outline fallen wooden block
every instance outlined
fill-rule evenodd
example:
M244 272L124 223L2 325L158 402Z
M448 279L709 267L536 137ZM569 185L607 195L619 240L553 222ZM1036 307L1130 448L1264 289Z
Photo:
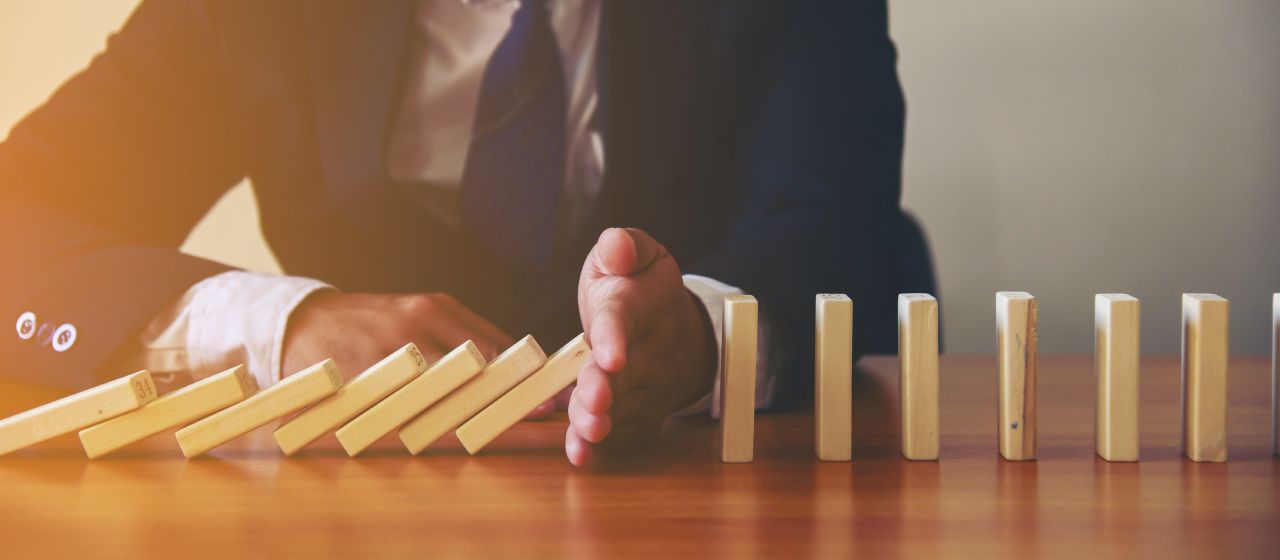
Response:
M325 434L337 429L423 373L428 366L416 344L408 343L369 368L342 386L332 395L317 403L277 428L272 435L285 455L292 455Z
M456 435L468 452L474 455L515 424L524 418L536 408L576 381L578 373L590 357L590 349L586 343L584 334L580 334L548 358L542 367L473 417L456 430Z
M326 360L290 376L242 401L177 431L175 436L184 455L189 458L200 455L224 443L333 394L342 386L342 375L332 360Z
M162 396L138 409L80 431L79 437L87 455L91 460L161 432L186 425L243 400L257 391L257 383L244 366L240 365L209 377Z
M898 301L899 337L899 387L902 454L909 460L937 460L939 455L939 341L937 300L929 294L900 294Z
M1095 358L1096 388L1095 445L1097 454L1105 460L1115 462L1130 462L1139 460L1139 414L1140 304L1137 299L1125 294L1098 294L1095 298Z
M473 341L467 341L430 366L425 372L345 425L336 432L336 437L349 455L354 457L380 438L403 425L430 406L476 376L485 368L486 361Z
M0 456L40 442L90 426L136 409L153 400L157 393L150 372L141 371L74 394L0 421Z
M1014 461L1035 460L1037 451L1036 402L1037 318L1035 298L1026 292L998 292L997 297L997 358L999 366L998 383L998 428L1000 453L1007 460Z
M1196 462L1227 462L1227 430L1226 417L1229 345L1229 301L1214 294L1183 294L1182 301L1183 332L1182 339L1182 450L1187 457Z
M725 296L724 302L721 385L720 390L721 407L720 432L722 462L733 463L752 462L754 453L754 427L758 315L758 304L756 299L749 295Z
M547 357L532 336L527 336L490 362L480 374L403 426L398 433L402 441L411 453L418 454L447 433L453 430L533 373L545 363Z
M815 325L815 406L814 412L817 459L824 461L849 461L852 457L852 377L853 359L852 340L853 302L848 296L841 294L818 294L816 298Z

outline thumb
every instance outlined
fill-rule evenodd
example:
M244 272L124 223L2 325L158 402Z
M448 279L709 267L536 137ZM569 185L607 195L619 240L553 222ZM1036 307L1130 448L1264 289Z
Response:
M601 233L593 252L598 273L602 275L631 276L645 271L654 263L668 255L667 249L644 231L633 228L610 228Z

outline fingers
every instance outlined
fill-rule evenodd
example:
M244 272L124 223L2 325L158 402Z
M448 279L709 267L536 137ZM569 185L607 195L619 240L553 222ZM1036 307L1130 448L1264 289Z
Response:
M566 455L569 460L574 466L581 467L587 464L592 459L592 448L590 444L584 440L577 434L571 425L566 432L566 444L565 442Z
M569 404L568 414L573 431L579 435L582 439L590 443L597 444L603 442L612 429L612 418L607 414L596 414L585 411L582 405L577 399Z
M655 262L668 255L667 249L644 231L633 228L611 228L602 232L588 260L600 275L631 276L645 271Z
M646 309L637 298L619 294L596 306L593 316L588 322L586 336L592 351L592 360L607 372L617 373L626 366L628 347L639 337L644 318L643 313Z

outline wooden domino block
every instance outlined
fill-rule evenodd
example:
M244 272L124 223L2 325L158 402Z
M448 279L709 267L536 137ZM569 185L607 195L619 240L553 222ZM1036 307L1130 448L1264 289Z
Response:
M999 370L998 379L998 428L1000 453L1007 460L1014 461L1035 460L1037 451L1037 430L1036 419L1037 315L1035 298L1026 292L998 292L997 297L997 357Z
M754 444L754 426L757 355L758 304L756 299L749 295L735 295L724 298L722 356L721 363L720 410L721 460L728 463L753 462Z
M909 460L937 460L939 455L939 346L938 307L936 299L928 294L900 294L898 301L899 337L899 391L901 422L902 454Z
M402 427L397 433L406 447L412 454L418 454L447 433L455 429L544 365L547 357L532 336L527 336L490 362L479 375L434 405Z
M380 438L403 425L430 406L476 376L485 368L486 361L473 341L467 341L430 366L425 372L336 431L337 438L349 455L354 457Z
M90 426L136 409L152 401L157 393L150 372L140 371L66 397L0 421L0 456L40 442Z
M1139 420L1140 302L1131 296L1123 294L1098 294L1095 298L1095 373L1096 377L1095 440L1096 453L1105 460L1113 462L1130 462L1139 460Z
M1280 293L1275 293L1273 297L1273 325L1272 340L1273 344L1272 369L1272 427L1273 453L1280 457Z
M317 403L276 429L273 435L281 450L290 456L330 431L334 431L423 373L427 367L426 361L415 344L409 343L369 368L337 390L334 394Z
M823 461L850 461L852 456L852 374L853 364L852 335L853 303L848 296L841 294L818 294L816 298L815 325L815 406L814 412L817 458Z
M258 388L257 383L244 366L240 365L209 377L160 397L138 409L80 431L79 437L89 459L96 458L161 432L181 427L243 400L256 392Z
M590 357L590 349L585 341L585 335L580 334L549 357L540 369L477 414L456 430L456 435L468 452L474 455L515 424L525 417L537 407L576 381L578 373Z
M294 374L244 400L177 431L175 436L184 455L189 458L200 455L224 443L333 394L342 386L342 375L332 360L326 360Z
M1183 421L1182 448L1184 455L1196 462L1225 462L1227 458L1227 430L1226 417L1229 345L1229 301L1214 294L1182 294L1182 417Z

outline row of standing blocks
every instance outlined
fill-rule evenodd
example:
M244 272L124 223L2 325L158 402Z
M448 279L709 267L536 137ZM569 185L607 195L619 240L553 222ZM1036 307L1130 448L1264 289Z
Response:
M452 430L469 452L475 454L545 401L573 383L591 351L581 334L548 358L532 337L526 337L489 362L470 340L430 365L414 344L408 344L346 383L334 363L328 359L261 391L242 365L159 397L149 372L139 372L0 421L0 455L76 430L88 456L93 459L160 432L177 428L176 439L185 456L194 457L268 423L304 410L278 427L273 434L282 451L290 456L331 431L352 457L394 430L411 453L418 454ZM1225 461L1229 302L1213 294L1183 295L1182 425L1184 453L1194 461ZM1099 294L1095 301L1097 398L1096 450L1107 461L1138 460L1139 366L1139 301L1123 294ZM898 298L902 453L909 460L937 460L939 453L939 387L938 302L929 294L902 294ZM1009 460L1033 460L1036 455L1036 301L1026 292L997 293L998 433L1000 455ZM852 454L853 301L843 294L818 294L815 313L815 448L820 461L848 461ZM758 307L752 295L725 298L719 400L721 430L720 455L724 462L753 461ZM1280 296L1273 301L1275 325L1280 328ZM1279 421L1272 426L1276 452L1280 453Z
M1225 462L1227 458L1227 402L1229 301L1213 294L1184 294L1182 300L1182 453L1196 462ZM1095 353L1096 393L1095 446L1097 454L1107 461L1131 462L1139 459L1139 423L1140 303L1136 298L1123 294L1098 294L1095 299ZM1035 298L1026 292L1000 292L996 294L997 349L997 436L1000 456L1011 461L1035 460L1037 451L1037 314ZM909 460L937 460L939 453L939 415L938 304L929 294L901 294L898 301L900 374L899 385L902 454ZM815 408L816 450L819 460L845 461L851 458L852 301L841 294L817 295L815 362ZM1273 450L1280 455L1280 384L1273 383ZM1280 293L1273 300L1273 338L1280 347Z

